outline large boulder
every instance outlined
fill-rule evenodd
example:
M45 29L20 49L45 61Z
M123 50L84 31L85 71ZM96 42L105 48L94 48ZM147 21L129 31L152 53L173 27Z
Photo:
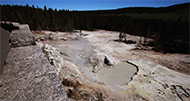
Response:
M13 26L16 27L20 30L29 30L30 31L29 25L27 24L21 24L17 22L13 22L5 21L0 22L2 23L12 25L13 28Z
M2 28L3 28L11 32L10 36L9 37L9 42L11 45L11 47L19 47L26 46L35 45L35 38L31 32L30 31L29 25L25 24L20 24L16 22L2 21L1 20L1 24Z
M1 21L0 24L1 22L1 27L4 29L9 31L10 32L13 30L17 29L18 31L19 27L18 26L14 26L11 22L7 21ZM18 25L20 23L15 23L13 24Z
M29 25L27 24L21 24L18 26L20 30L30 30Z
M0 76L0 101L65 101L69 100L65 90L64 87L56 74L56 70L51 66L47 59L44 55L45 55L41 50L39 46L35 45L37 46L31 46L21 47L11 48L7 57L6 61L6 65L5 65L1 75Z
M19 47L26 46L35 45L35 38L32 33L28 30L13 30L9 37L9 42L11 45L11 47Z
M115 63L114 64L115 59L112 57L102 53L97 53L93 54L89 59L88 58L90 65L92 65L93 69L92 68L92 72L98 72L101 68L109 66L113 66Z

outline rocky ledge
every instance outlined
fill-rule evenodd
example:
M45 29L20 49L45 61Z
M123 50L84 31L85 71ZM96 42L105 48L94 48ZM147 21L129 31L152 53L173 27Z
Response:
M62 101L69 100L66 93L64 88L56 73L56 71L48 61L46 57L43 55L45 55L42 51L39 46L35 45L35 42L33 34L32 35L30 31L28 25L21 25L18 23L13 23L13 24L9 22L9 26L10 24L15 26L19 28L20 29L14 30L12 31L9 37L10 38L9 42L12 48L10 50L5 61L5 63L4 67L0 76L0 100L2 101L6 100L21 101L33 100L34 101L38 100L39 101L47 101L45 100L51 101L49 100L55 101L60 100ZM3 22L4 26L7 22Z

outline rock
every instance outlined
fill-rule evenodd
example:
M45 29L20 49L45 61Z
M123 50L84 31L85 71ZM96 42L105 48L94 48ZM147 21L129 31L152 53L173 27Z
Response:
M92 65L93 69L93 70L91 71L96 72L102 68L107 66L111 66L114 65L114 61L113 63L114 59L115 58L111 58L110 56L100 53L96 53L93 55L88 59L90 64Z
M37 43L39 47L40 46L43 51L48 59L48 60L50 63L56 70L57 75L58 75L60 70L64 65L64 59L60 52L57 51L56 48L53 47L47 44L43 44L39 42Z
M18 23L11 23L10 21L10 25L6 26L6 22L4 26L11 30L12 31L9 37L9 41L12 47L9 52L5 61L5 63L4 67L0 76L0 100L2 101L6 100L17 101L25 101L29 100L38 101L45 101L50 100L61 101L65 101L69 100L64 88L56 73L56 69L52 67L45 56L45 55L42 51L39 46L35 45L36 44L35 39L33 35L30 31L29 27L27 24L21 25ZM11 27L15 27L15 26L19 28L19 30L15 30Z
M1 21L1 23L6 24L13 25L15 27L19 28L19 30L29 30L30 31L29 25L27 24L20 24L17 22L13 22L5 21Z
M26 46L35 45L35 39L33 35L30 31L26 30L16 30L12 31L12 32L9 37L11 45L11 47L19 47Z
M43 37L40 37L40 41L46 41L47 39Z
M9 41L11 45L11 47L17 47L26 46L35 45L35 39L33 35L30 31L30 29L28 25L26 24L20 24L16 22L1 21L2 27L5 29L10 31L11 33L9 37Z
M14 26L17 26L17 28L20 24L17 22L5 22L11 24Z
M78 40L78 36L79 37L76 33L72 33L68 35L67 38L71 40Z
M105 56L104 60L104 64L108 65L106 66L111 66L112 65L109 60L108 60L106 56Z
M175 92L179 98L183 101L188 101L190 97L190 95L187 91L189 90L184 89L182 86L178 85L172 85L175 90Z
M29 30L30 32L30 29L28 25L26 24L21 24L17 26L20 28L18 29L23 30Z
M9 31L10 33L12 30L19 29L19 27L15 26L10 22L6 21L1 21L1 27L4 29Z
M58 52L60 51L50 45L41 43L42 42L37 42L37 45L40 46L43 51L46 55L47 58L48 56L48 60L52 65L56 71L56 73L61 81L62 80L65 78L74 77L78 77L78 79L84 79L83 76L84 76L79 69L79 67L71 61L67 54L63 52Z
M45 55L42 51L39 46L28 46L24 47L19 47L11 48L8 55L6 60L6 64L3 69L2 74L0 77L0 101L4 100L23 101L31 100L35 101L38 100L42 101L53 100L57 101L58 100L65 100L63 101L69 100L63 86L61 82L56 74L56 70L51 66L47 59L44 55Z
M1 98L0 99L1 101L5 100L14 101L27 101L31 100L34 101L59 101L57 100L63 101L67 101L68 99L67 95L62 84L61 83L60 79L59 81L56 75L52 74L53 75L49 75L38 77L33 79L29 79L17 82L12 83L4 86L2 87L1 88L0 94Z
M67 38L60 38L60 40L67 41Z

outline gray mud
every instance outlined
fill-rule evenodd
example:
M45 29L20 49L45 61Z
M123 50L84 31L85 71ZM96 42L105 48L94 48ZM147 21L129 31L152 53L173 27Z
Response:
M137 70L136 67L126 62L122 62L118 64L114 67L112 67L104 68L97 72L97 74L100 80L106 84L107 85L121 85L125 84L131 80L131 78Z
M87 63L87 60L91 54L93 54L94 51L93 50L92 46L82 38L79 37L77 40L65 41L64 42L62 41L64 43L59 44L59 50L60 48L62 52L66 53L71 60L79 67L81 72L89 79L93 81L97 80L92 76L93 75L89 72L92 71L92 67L88 67L86 61Z

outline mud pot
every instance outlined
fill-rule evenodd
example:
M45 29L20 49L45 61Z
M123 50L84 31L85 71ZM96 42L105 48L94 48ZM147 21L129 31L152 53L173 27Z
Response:
M131 80L131 78L137 71L136 67L126 62L121 62L114 67L102 68L99 72L98 70L97 74L100 80L106 84L107 85L121 85L125 84Z

